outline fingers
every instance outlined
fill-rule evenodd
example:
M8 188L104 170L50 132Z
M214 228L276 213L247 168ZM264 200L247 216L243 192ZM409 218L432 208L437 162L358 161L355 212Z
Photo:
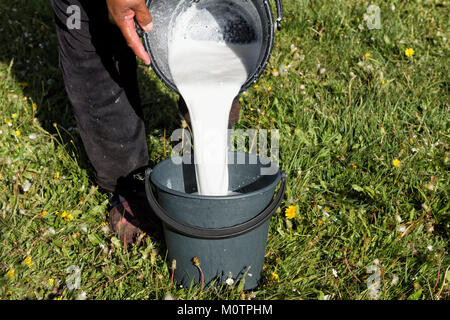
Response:
M144 48L137 33L134 19L136 19L143 30L147 32L151 31L153 24L153 20L144 0L106 0L107 2L109 14L109 19L115 23L118 26L127 42L128 46L132 49L136 56L142 60L145 64L150 65L150 59L149 55Z
M141 27L145 32L150 32L153 28L153 19L146 5L145 6L145 1L141 1L137 6L133 8L135 12L135 16L137 21Z
M133 19L128 18L118 23L118 26L121 30L123 35L126 40L128 45L133 51L139 59L140 58L146 65L150 65L150 58L147 52L143 46L137 33L135 24Z

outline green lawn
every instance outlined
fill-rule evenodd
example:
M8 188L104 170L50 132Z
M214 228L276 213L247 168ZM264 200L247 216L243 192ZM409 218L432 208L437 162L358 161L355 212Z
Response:
M152 236L146 235L130 251L123 250L118 240L107 232L106 197L99 192L92 179L92 172L76 130L58 66L58 53L50 2L42 0L2 0L0 4L0 215L0 299L163 299L167 294L184 299L448 299L450 290L448 244L450 232L449 176L449 0L372 1L381 8L381 29L369 29L364 16L371 1L284 0L285 14L282 31L277 33L275 47L268 68L257 84L241 97L241 119L236 128L280 129L280 167L288 173L288 189L282 206L272 220L261 286L253 292L243 292L238 285L217 292L177 287L171 280L171 263L165 260L166 252ZM169 156L171 145L166 139L180 124L176 110L176 97L143 65L139 69L142 96L146 106L148 141L153 165ZM69 290L75 272L69 266L78 266L81 273L80 289ZM296 216L292 219L285 218L285 209L296 206Z

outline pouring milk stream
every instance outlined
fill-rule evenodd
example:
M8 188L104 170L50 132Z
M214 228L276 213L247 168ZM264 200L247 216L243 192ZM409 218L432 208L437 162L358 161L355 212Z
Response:
M225 41L222 34L223 26L208 10L199 8L193 5L175 20L172 34L169 43L169 66L174 82L187 105L191 120L194 142L194 154L198 192L202 195L228 195L228 169L227 165L228 143L228 120L233 99L238 95L242 85L247 81L248 71L254 69L260 50L261 44L256 40L246 43L233 43ZM211 32L205 33L205 28L209 28Z

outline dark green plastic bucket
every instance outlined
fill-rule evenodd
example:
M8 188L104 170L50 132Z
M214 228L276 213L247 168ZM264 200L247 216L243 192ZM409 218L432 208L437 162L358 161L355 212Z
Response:
M174 157L161 162L153 170L147 169L145 180L148 201L157 216L162 220L169 261L176 260L176 269L173 275L179 285L189 286L193 283L206 285L214 283L219 286L230 277L235 281L245 276L245 290L252 289L257 286L263 266L270 219L282 200L285 189L286 175L277 169L270 175L262 175L265 169L275 167L270 163L263 164L257 156L244 153L230 153L229 176L230 190L240 194L225 196L205 196L193 194L196 190L194 164L180 164L182 157ZM275 199L273 198L276 187L281 180L280 188ZM200 263L200 268L193 263L194 256ZM156 197L153 192L150 181L156 187Z

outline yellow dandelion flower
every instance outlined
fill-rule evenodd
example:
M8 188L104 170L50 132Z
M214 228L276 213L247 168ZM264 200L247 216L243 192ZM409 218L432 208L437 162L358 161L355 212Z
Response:
M20 136L21 134L20 130L16 130L15 133L16 136Z
M195 266L198 267L200 266L200 262L198 258L196 257L195 256L192 260Z
M273 280L279 280L279 276L276 272L275 274L273 271L271 275Z
M268 91L271 91L272 90L271 86L269 86L267 87Z
M34 264L31 257L29 256L27 256L24 261L27 266L31 268Z
M6 293L7 296L11 296L12 295L12 291L8 290Z
M11 116L14 120L15 119L18 117L16 113L12 113L14 114L11 114Z
M352 168L355 169L358 167L353 163L352 164Z
M44 210L43 213L42 211L40 215L43 217L45 217L47 213L48 212Z
M253 87L256 89L259 87L258 83L257 85L256 83Z
M68 222L72 221L74 218L71 214L67 214L64 218L65 221Z
M404 54L405 52L405 56L410 57L414 55L415 53L414 49L412 48L406 48Z
M400 160L396 158L392 161L393 166L396 167L400 167Z
M12 126L12 121L10 120L6 120L5 122L8 126Z
M63 299L62 296L60 296L56 299L58 300L62 300Z
M54 279L50 278L48 281L49 285L52 286L54 285Z
M371 53L365 53L364 56L365 58L369 58L371 55Z
M56 172L53 177L56 181L57 180L60 178L60 173L58 172Z
M381 84L384 85L385 83L384 79L383 81L382 79Z
M14 269L10 269L7 273L7 276L12 279L14 277L15 273Z
M285 214L286 218L291 219L293 219L295 217L296 213L296 207L294 206L290 206L285 210Z
M414 142L413 138L410 138L409 141L411 144Z
M32 108L35 109L37 108L36 102L35 104L33 101L32 106Z
M279 71L275 68L272 70L272 75L276 77L280 75Z

